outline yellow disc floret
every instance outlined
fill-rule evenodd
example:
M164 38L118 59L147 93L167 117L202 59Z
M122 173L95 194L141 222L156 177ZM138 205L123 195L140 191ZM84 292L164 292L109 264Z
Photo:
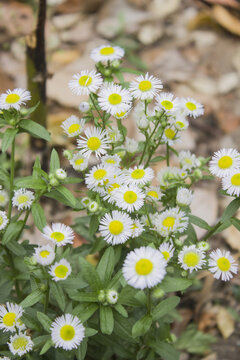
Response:
M168 217L167 217L163 220L162 225L169 229L172 228L173 228L173 227L175 223L175 218L170 216Z
M231 157L226 155L226 156L221 157L218 161L218 164L219 168L224 169L226 169L232 166L233 161Z
M121 103L122 102L122 98L121 95L117 94L118 93L114 93L110 95L108 99L110 104L113 105L117 105Z
M231 177L231 181L232 185L236 186L240 186L240 173L238 173L236 174Z
M5 101L9 104L13 104L17 103L20 99L20 96L17 94L11 94L7 95L7 96Z
M100 50L100 54L104 56L112 55L115 51L113 47L105 47Z
M136 169L132 171L131 176L132 178L138 180L136 179L140 179L144 177L145 173L146 172L142 169Z
M158 199L158 197L159 197L157 192L153 190L152 190L148 192L147 195L155 198Z
M80 124L73 124L69 126L68 130L69 134L72 134L80 130L81 128Z
M153 268L153 264L149 259L143 258L136 262L135 269L138 275L142 275L144 276L148 275L152 272Z
M174 138L176 134L174 130L169 128L168 130L167 128L164 132L166 137L171 140L174 139Z
M63 233L59 232L54 232L51 234L51 238L58 242L59 242L63 241L65 237Z
M101 145L101 142L99 138L97 137L90 137L87 142L87 144L88 148L92 151L94 151L98 150Z
M148 91L152 88L152 83L148 80L144 80L140 82L139 85L139 90L143 92Z
M189 252L185 254L183 258L183 262L189 267L194 267L199 263L200 259L199 255L197 253L193 252Z
M20 350L20 349L24 350L28 344L28 340L24 337L19 336L18 338L17 336L17 338L13 340L12 345L15 351L16 350Z
M107 171L104 169L99 169L95 171L93 175L94 179L96 180L100 180L105 179L103 178L107 175Z
M123 231L124 227L122 222L118 220L114 220L109 223L109 230L112 235L118 235Z
M75 159L75 164L76 166L81 165L84 161L85 160L81 158L76 160Z
M45 250L44 250L40 252L40 256L43 258L45 258L51 253L49 251Z
M8 313L4 315L2 320L4 325L9 326L7 327L12 327L14 324L16 320L16 314L12 312L8 312Z
M60 332L60 337L65 341L69 341L73 339L75 335L75 330L73 326L69 325L65 325L61 327Z
M226 258L224 257L220 257L217 261L217 265L220 270L223 271L228 271L230 269L231 265L230 261Z
M173 103L172 102L167 100L163 100L161 103L162 106L167 110L171 110L173 107Z
M87 75L84 75L80 77L79 80L79 85L82 86L87 86L91 85L92 81L92 78L91 77Z
M188 102L185 104L187 108L191 111L193 111L197 109L197 108L196 104L195 104L191 102Z
M18 203L21 204L22 204L28 201L29 199L30 198L26 195L19 195L17 199Z
M64 265L58 265L55 269L54 271L57 278L65 278L68 272L68 267Z
M130 191L126 191L124 195L124 201L128 203L128 204L132 204L136 202L137 200L137 195L134 191L128 190Z

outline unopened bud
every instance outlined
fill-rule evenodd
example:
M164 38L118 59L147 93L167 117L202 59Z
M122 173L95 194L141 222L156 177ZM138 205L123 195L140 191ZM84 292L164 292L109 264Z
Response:
M116 304L118 300L118 292L114 290L108 290L106 295L106 299L109 304Z
M155 299L159 299L163 297L165 295L165 291L164 290L160 288L156 288L153 292L153 296Z
M93 201L92 200L88 206L88 210L93 213L95 213L99 208L99 206L97 202Z
M58 180L64 180L67 176L67 175L66 171L61 168L60 168L55 171L55 175Z
M100 290L98 296L98 301L103 303L104 301L105 303L106 298L105 291L104 290Z
M58 186L59 185L59 181L54 177L50 178L50 181L49 182L51 186Z
M72 152L69 150L64 150L63 153L63 155L66 159L71 160L73 157Z

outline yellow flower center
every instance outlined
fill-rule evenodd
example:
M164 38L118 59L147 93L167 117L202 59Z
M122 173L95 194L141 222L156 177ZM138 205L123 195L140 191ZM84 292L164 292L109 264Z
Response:
M167 100L163 100L161 103L162 106L167 110L171 110L173 107L173 103L172 102Z
M129 191L131 190L127 191L126 191L124 195L124 198L125 202L129 203L127 204L132 204L136 202L137 198L137 194L133 191Z
M120 118L124 116L126 113L127 112L122 112L124 111L121 112L116 114L116 117Z
M108 159L104 162L111 164L116 164L116 161L113 159Z
M123 231L124 227L123 228L123 223L118 220L114 220L109 223L109 230L112 235L118 235Z
M82 86L86 86L86 87L90 85L91 85L92 81L92 78L91 77L87 75L84 75L80 77L79 80L79 85Z
M65 325L61 327L60 332L60 337L65 341L69 341L73 339L75 335L75 330L73 326L71 325Z
M153 191L150 191L146 194L149 196L154 197L158 199L158 193L157 192L152 190Z
M145 173L146 172L142 169L136 169L131 173L131 177L134 179L140 179L144 177Z
M5 200L5 196L1 194L0 195L0 203L3 203Z
M81 128L80 124L76 123L77 124L73 124L69 126L68 131L69 134L72 134L80 130Z
M115 184L110 184L112 185L108 188L108 192L110 193L115 189L120 187L121 186L117 183L113 183Z
M22 204L28 201L29 199L30 198L26 195L19 195L17 200L19 204Z
M135 269L138 275L144 275L144 276L148 275L152 272L153 268L153 264L149 259L143 258L136 262Z
M20 96L17 94L10 94L8 95L7 96L5 101L9 104L13 104L16 103L20 100Z
M184 162L190 165L192 165L192 160L189 158L185 158L184 160L186 161Z
M13 340L12 345L14 349L14 350L18 350L20 349L24 350L28 344L28 340L24 337L22 336L21 336L17 337L17 338Z
M100 50L100 54L106 56L113 54L115 51L113 47L105 47Z
M50 256L50 252L46 250L44 250L40 252L40 256L43 258L46 258L49 254Z
M175 135L176 134L174 130L169 128L170 129L166 129L165 132L164 131L166 137L171 140L174 139Z
M121 95L117 94L118 93L114 93L110 95L108 99L110 104L113 105L117 105L121 103L122 102L122 98Z
M0 225L4 224L3 223L3 218L4 217L0 216Z
M144 80L140 82L139 85L139 90L143 92L148 91L152 88L152 83L148 80Z
M101 145L101 142L99 138L97 137L90 137L87 142L87 145L90 150L94 151L98 150Z
M227 169L227 168L231 167L231 166L233 162L232 158L229 156L225 156L221 157L218 161L218 164L219 168L223 169Z
M200 259L199 255L197 253L193 252L189 252L185 254L183 258L183 262L189 267L193 267L197 265L199 263Z
M186 105L187 108L191 111L193 111L197 109L197 108L196 104L195 104L191 102L187 102Z
M138 226L134 223L132 227L131 226L131 230L134 230L138 228Z
M217 264L218 268L222 271L228 271L230 269L231 265L230 261L226 258L224 257L222 257L217 260Z
M9 327L13 326L16 320L16 314L12 312L9 312L5 315L4 315L2 320L4 324L5 325Z
M179 125L180 128L183 128L184 127L184 123L180 121L177 121L176 124Z
M165 260L168 260L170 257L170 253L166 251L163 251L161 252L164 257Z
M168 217L167 217L163 220L162 225L165 227L169 229L173 227L175 223L175 218L170 216Z
M238 173L236 174L231 177L231 181L232 185L236 186L240 186L240 173Z
M97 180L101 180L107 175L107 171L104 169L99 169L95 171L93 175L94 179Z
M51 238L58 242L59 242L63 241L65 237L63 233L59 232L54 232L51 234Z
M58 265L55 269L54 271L57 278L65 278L68 272L68 267L64 265Z
M75 165L77 165L77 166L82 164L84 161L85 160L81 158L76 160L75 161Z

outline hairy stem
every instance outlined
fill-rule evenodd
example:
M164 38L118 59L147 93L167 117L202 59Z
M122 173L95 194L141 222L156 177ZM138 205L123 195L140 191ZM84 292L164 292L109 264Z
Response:
M50 291L49 286L49 280L47 280L46 286L47 286L45 299L44 306L44 312L46 315L48 307L49 295L49 289Z
M14 182L15 164L15 137L12 143L11 152L11 153L10 178L10 182L9 199L8 214L8 218L10 222L10 220L12 211L12 206L13 188Z

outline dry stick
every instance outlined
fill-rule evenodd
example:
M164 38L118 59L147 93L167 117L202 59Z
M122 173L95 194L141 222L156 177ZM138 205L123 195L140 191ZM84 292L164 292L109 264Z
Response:
M46 12L46 0L39 0L39 4L37 26L33 34L32 34L26 38L26 63L28 82L28 88L32 96L29 106L35 106L39 101L39 105L35 111L31 115L31 119L36 122L45 127L47 123L46 118L47 118L46 99L46 86L47 70L45 50L45 34ZM40 152L42 156L43 168L47 170L47 144L45 140L41 139L31 138L31 147L34 152Z

